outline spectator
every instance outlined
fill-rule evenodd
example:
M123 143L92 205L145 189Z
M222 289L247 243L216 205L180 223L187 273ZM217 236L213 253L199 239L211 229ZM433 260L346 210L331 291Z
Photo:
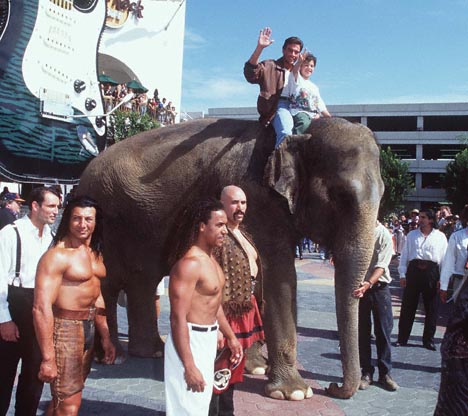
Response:
M32 189L28 202L30 212L13 224L5 226L0 232L0 399L0 414L5 415L8 410L19 361L21 360L21 370L16 391L16 399L15 403L16 415L36 415L39 402L42 392L43 384L38 378L41 356L34 329L32 313L36 267L41 256L48 248L52 240L50 225L54 222L58 212L59 199L54 190L42 187ZM18 260L16 249L21 246Z
M4 186L3 190L0 194L0 200L2 200L4 195L7 193L10 193L8 186Z
M440 216L438 222L438 224L439 228L444 225L448 218L448 217L452 216L452 213L450 207L446 205L444 205L440 207Z
M423 346L427 349L435 351L434 336L436 330L437 312L437 290L440 274L440 267L442 266L447 246L447 241L445 235L436 229L435 215L432 210L422 210L419 214L419 228L409 232L401 256L399 268L400 278L400 284L404 289L400 315L398 339L396 346L406 346L410 336L420 295L422 295L426 315L423 336Z
M12 223L18 218L21 208L22 203L26 200L19 198L18 194L10 193L5 193L2 198L0 205L0 230L7 225Z
M456 292L462 282L465 271L465 267L468 257L468 226L468 204L463 209L460 216L464 228L461 230L453 233L450 237L441 272L440 283L440 298L444 304L447 300L447 293L450 282L452 283L453 291Z

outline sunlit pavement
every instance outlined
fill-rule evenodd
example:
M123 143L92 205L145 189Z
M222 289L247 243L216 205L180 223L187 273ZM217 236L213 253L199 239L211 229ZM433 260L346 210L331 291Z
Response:
M283 416L304 415L432 415L435 407L440 377L440 351L432 352L421 347L422 324L421 315L417 317L408 347L392 348L393 377L401 387L397 392L388 392L374 384L367 391L359 391L350 400L336 400L327 396L325 389L331 381L341 383L342 372L336 326L333 280L333 266L323 261L314 253L304 253L304 260L295 260L298 276L298 367L303 377L312 387L314 394L312 398L298 402L283 401L266 398L263 393L266 380L263 376L248 377L235 393L236 416L248 416L279 415ZM127 415L164 415L163 360L129 357L124 364L111 366L94 365L85 387L80 415L122 416ZM391 284L394 310L394 327L392 341L396 339L401 294L397 281ZM168 297L163 295L160 328L162 334L167 334L169 310ZM128 330L124 308L119 308L119 331L122 343L126 348ZM38 414L42 415L50 398L49 389L46 384ZM444 327L439 326L436 335L436 344L439 351ZM440 310L445 316L449 307L445 306ZM392 276L397 274L392 269ZM11 409L9 415L15 414Z

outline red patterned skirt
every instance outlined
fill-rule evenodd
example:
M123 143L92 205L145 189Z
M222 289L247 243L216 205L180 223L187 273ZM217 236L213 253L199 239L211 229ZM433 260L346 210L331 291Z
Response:
M239 316L229 316L227 319L233 331L244 350L244 351L256 342L265 339L264 334L262 320L254 294L251 299L253 307L248 311ZM215 363L215 375L213 391L217 394L221 394L227 389L229 385L242 382L246 358L244 353L243 360L235 367L230 361L230 351L227 346L218 352Z

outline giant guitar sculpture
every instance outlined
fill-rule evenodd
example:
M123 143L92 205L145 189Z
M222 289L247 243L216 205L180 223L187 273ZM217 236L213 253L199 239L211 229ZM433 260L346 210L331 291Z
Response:
M88 161L99 153L105 145L106 122L101 116L104 112L103 101L97 74L97 52L106 17L106 2L102 0L0 0L0 64L0 149L2 156L0 163L0 173L15 180L40 180L48 177L62 179L78 178Z

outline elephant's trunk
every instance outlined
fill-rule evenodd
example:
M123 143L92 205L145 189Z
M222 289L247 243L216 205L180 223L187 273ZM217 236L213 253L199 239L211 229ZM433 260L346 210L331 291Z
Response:
M358 312L359 300L352 295L353 291L358 288L364 278L369 266L374 246L374 239L375 217L368 212L366 220L362 219L356 227L361 228L358 233L355 229L342 239L340 245L334 248L335 276L335 295L337 323L340 343L340 348L343 371L343 385L340 387L334 383L330 385L328 391L332 396L345 399L349 398L357 391L361 376L359 356L358 333ZM353 241L350 236L359 236L360 241Z

